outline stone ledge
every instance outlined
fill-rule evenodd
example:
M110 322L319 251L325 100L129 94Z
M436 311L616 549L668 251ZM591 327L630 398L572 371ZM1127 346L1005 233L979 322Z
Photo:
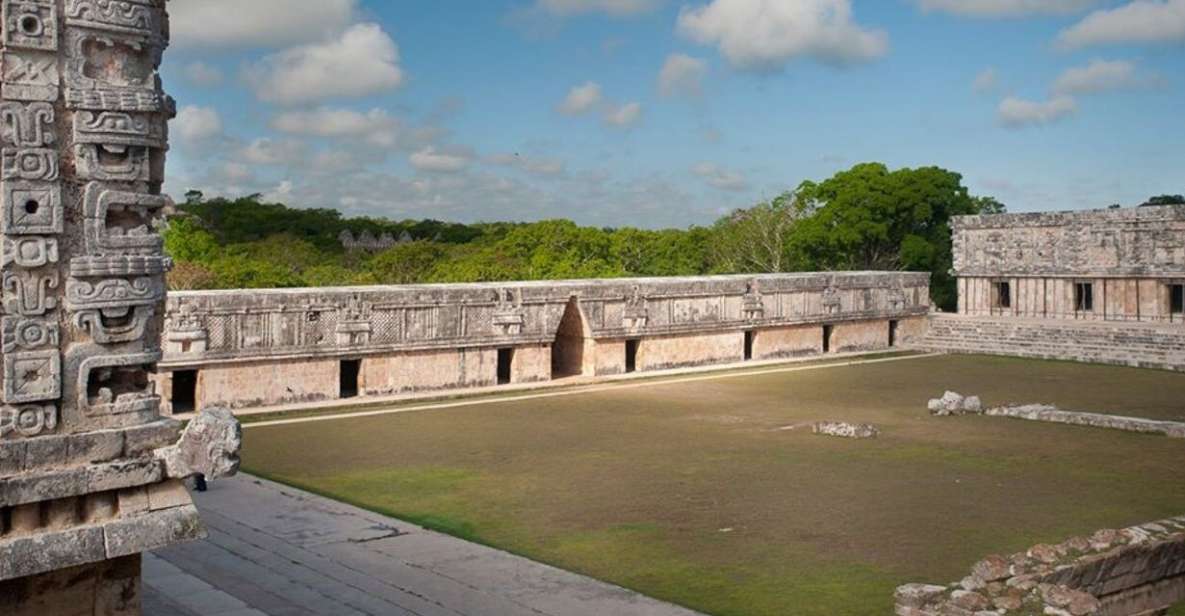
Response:
M143 459L27 474L0 480L0 507L9 507L94 493L118 490L158 483L164 478L163 464L157 459Z
M1185 438L1185 423L1094 413L1067 411L1049 405L1023 405L1021 406L1006 406L987 409L983 414L988 416L1001 417L1120 430L1134 432L1165 435L1174 438Z
M77 434L57 435L4 442L0 442L0 492L8 477L24 472L33 472L112 462L117 460L150 457L154 450L173 444L180 438L182 424L177 420L166 418L149 424L126 429L97 431Z

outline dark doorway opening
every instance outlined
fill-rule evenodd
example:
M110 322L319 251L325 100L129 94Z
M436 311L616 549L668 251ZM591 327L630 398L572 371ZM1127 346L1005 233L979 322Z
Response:
M196 394L198 375L197 370L180 370L172 373L172 395L171 404L173 414L189 413L196 411Z
M1170 286L1170 315L1180 315L1185 314L1185 284L1174 284Z
M339 397L343 399L353 398L359 396L359 380L361 369L361 360L343 360L340 362L339 383Z
M754 357L754 347L756 332L754 331L744 331L744 361L751 361Z
M892 348L897 346L898 340L899 321L895 320L889 320L889 331L888 346Z
M630 340L627 340L625 346L625 369L626 373L632 373L637 371L637 357L640 344L640 340L634 339Z
M832 349L833 325L823 325L822 337L823 353L830 353Z
M574 296L568 302L558 328L556 339L552 346L552 379L583 375L585 337L584 332L584 323L577 300Z
M497 367L497 385L506 385L512 383L512 371L514 355L514 348L503 348L498 350Z
M1082 312L1093 312L1094 308L1093 295L1093 283L1075 283L1075 306L1077 311Z

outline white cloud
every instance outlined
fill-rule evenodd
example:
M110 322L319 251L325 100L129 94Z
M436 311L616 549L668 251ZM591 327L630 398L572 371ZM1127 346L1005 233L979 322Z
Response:
M676 53L668 56L659 74L658 81L658 87L661 94L665 96L685 95L692 96L698 96L702 90L702 82L707 72L707 64L703 60L683 54Z
M177 116L172 122L178 135L185 141L200 141L219 136L223 131L223 124L220 115L216 109L196 106L184 106L178 111Z
M1154 84L1153 78L1139 76L1134 64L1124 61L1107 61L1095 59L1086 66L1067 69L1056 81L1053 88L1056 93L1065 95L1074 94L1088 94L1114 90L1142 88Z
M345 27L354 17L357 0L171 0L169 8L173 44L179 47L241 48L271 47L319 40Z
M308 147L299 141L289 139L281 140L275 140L268 138L261 138L253 141L241 149L238 155L246 163L257 165L290 165L298 163L306 158Z
M186 80L195 85L201 87L211 87L221 84L224 78L223 72L218 68L201 61L196 61L188 64L184 67L183 72Z
M704 162L696 165L692 168L692 173L701 178L711 186L721 190L738 192L748 189L748 182L744 176L737 172L724 169L713 163Z
M394 41L378 24L368 23L353 26L334 39L324 42L295 47L266 57L245 72L258 98L265 101L282 104L299 104L335 98L366 96L397 88L403 83L404 75L399 63L399 51Z
M564 101L560 104L559 109L562 113L570 115L578 115L586 113L592 110L602 102L603 97L600 85L592 81L573 87L569 92Z
M519 169L533 175L542 176L556 176L564 174L566 170L566 164L563 160L551 158L539 158L512 153L503 153L489 157L489 162L496 165L511 167Z
M883 31L863 28L853 21L850 0L713 0L710 4L696 8L682 8L678 20L678 31L698 43L715 45L734 66L742 69L762 71L780 70L790 60L800 57L811 57L826 63L843 65L869 61L888 53L888 35Z
M553 15L566 16L591 13L603 13L616 16L629 16L652 11L662 4L664 0L537 0L534 9Z
M999 78L998 73L995 68L989 67L980 72L975 79L972 85L973 90L978 93L986 93L994 91L999 86Z
M410 155L409 161L413 168L420 171L434 173L454 173L462 171L468 166L472 157L467 153L442 151L434 146L428 146Z
M1013 17L1035 14L1067 14L1086 10L1097 4L1100 0L918 0L918 5L925 11L940 11L968 17L984 17L988 18Z
M346 138L359 139L376 146L389 147L396 145L400 125L398 120L390 116L384 109L375 108L365 113L347 109L323 108L307 111L289 111L281 113L272 120L271 124L274 129L290 134L338 139Z
M604 121L611 126L621 128L629 128L633 126L640 120L642 113L642 105L636 101L619 106L609 106L606 110L604 117Z
M1112 9L1100 10L1090 14L1078 23L1060 33L1057 41L1059 46L1065 49L1076 49L1093 45L1180 42L1185 40L1185 0L1135 0L1125 5Z
M1050 124L1058 121L1076 112L1077 104L1073 98L1066 96L1061 96L1044 101L1032 101L1015 97L1008 97L1001 102L998 108L998 118L1003 125L1012 128L1018 128L1029 126Z

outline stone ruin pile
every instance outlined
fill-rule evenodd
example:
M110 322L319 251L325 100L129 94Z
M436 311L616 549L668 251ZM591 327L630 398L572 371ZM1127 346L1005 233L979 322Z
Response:
M3 288L0 366L0 613L17 616L65 613L139 614L139 553L202 535L202 524L181 480L195 472L232 472L237 467L238 429L233 418L220 413L198 423L182 438L180 423L161 418L152 376L159 360L166 273L170 267L159 231L172 203L160 193L164 172L168 122L176 104L162 92L157 70L169 36L165 0L2 0L0 46L0 280Z
M951 416L971 414L979 414L984 410L980 398L973 396L965 397L953 391L947 391L941 398L929 400L928 407L930 413L935 416Z
M827 421L814 423L812 427L813 434L827 436L854 439L869 439L878 437L881 431L876 426L869 424L860 424L843 422Z

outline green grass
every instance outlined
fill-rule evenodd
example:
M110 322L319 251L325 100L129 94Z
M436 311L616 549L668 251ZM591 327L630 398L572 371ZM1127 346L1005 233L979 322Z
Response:
M628 387L522 401L496 401L451 409L302 424L248 428L244 464L251 471L431 528L505 549L716 615L860 615L890 612L894 587L905 582L949 582L963 577L977 559L1108 527L1123 526L1185 513L1185 477L1178 472L1185 442L1162 437L986 417L931 418L924 403L947 389L983 396L986 403L1046 402L1073 409L1185 420L1185 374L1003 358L954 356L807 371ZM873 442L829 439L785 427L823 419L872 422L884 430Z

